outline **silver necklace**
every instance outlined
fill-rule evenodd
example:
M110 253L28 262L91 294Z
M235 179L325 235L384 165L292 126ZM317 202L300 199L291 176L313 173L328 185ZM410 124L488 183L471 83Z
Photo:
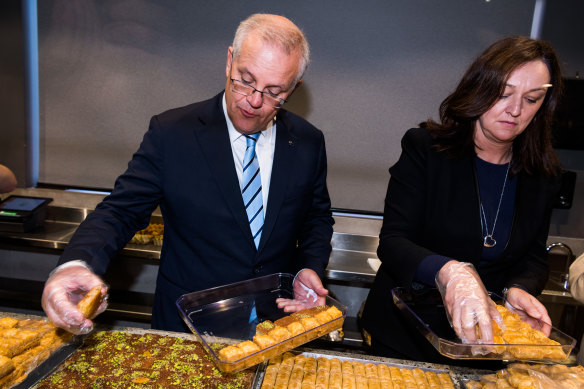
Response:
M486 216L485 213L482 201L480 205L481 209L482 217L484 220L484 228L486 235L484 236L483 243L484 247L490 248L495 246L497 242L496 241L493 236L495 229L502 200L506 184L508 178L508 174L511 161L509 161L507 168L503 185L496 213L491 232L489 233Z

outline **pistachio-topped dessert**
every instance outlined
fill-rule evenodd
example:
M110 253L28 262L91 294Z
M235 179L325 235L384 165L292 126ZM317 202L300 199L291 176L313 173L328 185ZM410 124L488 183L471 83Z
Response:
M150 333L136 334L118 331L101 331L93 334L85 340L84 345L67 359L58 370L40 382L37 388L200 388L249 388L252 382L254 372L247 370L233 374L221 373L212 362L199 342L187 339Z

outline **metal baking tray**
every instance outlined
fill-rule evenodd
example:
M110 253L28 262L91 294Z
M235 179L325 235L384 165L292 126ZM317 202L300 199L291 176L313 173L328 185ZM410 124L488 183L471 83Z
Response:
M290 314L278 308L276 302L277 298L293 299L295 295L293 286L294 276L285 272L270 275L183 295L176 302L178 309L186 324L201 342L220 370L224 372L236 372L252 366L341 328L345 319L347 307L336 300L326 295L325 305L334 306L342 312L342 316L316 327L235 361L227 361L219 358L219 350L225 346L253 339L257 324L266 320L274 321ZM250 320L253 310L257 316L257 320Z
M403 314L437 350L441 354L452 359L486 359L510 361L520 361L540 363L553 362L557 361L545 359L537 359L519 358L515 356L517 350L534 351L541 349L546 349L552 351L563 351L568 358L577 341L553 326L549 338L559 343L558 345L510 344L482 344L462 343L449 324L440 293L437 289L426 289L421 292L413 293L403 288L399 287L392 290L393 301ZM491 292L490 297L496 302L502 303L503 298Z
M28 389L45 377L49 375L54 369L64 361L83 344L83 336L77 335L72 337L69 341L56 350L46 359L34 369L28 373L25 379L16 385L12 386L12 389ZM47 320L47 318L42 316L7 312L0 312L0 317L12 317L19 320Z
M13 389L33 389L37 388L41 380L49 376L60 369L61 365L83 345L83 340L91 335L91 333L79 337L79 343L75 349L65 349L61 354L47 360L45 366L38 366L39 372L29 380L24 381ZM97 325L92 333L96 331L119 331L131 334L143 335L146 334L153 334L171 337L183 338L189 340L196 340L193 334L140 328L119 326L103 326ZM253 372L252 387L256 386L259 375L257 369Z
M465 383L471 380L479 380L482 375L492 373L490 370L485 370L457 367L453 367L446 365L396 359L359 354L354 353L338 352L308 348L302 347L291 352L297 355L301 354L307 357L311 357L316 358L323 357L331 359L335 358L341 361L349 360L364 363L384 364L388 366L411 369L418 368L424 371L432 371L436 373L445 373L449 375L455 388L460 389L466 389ZM264 362L260 365L256 374L256 378L251 389L261 389L268 362Z
M43 362L27 375L27 377L20 383L12 388L14 389L26 389L30 388L49 375L70 356L82 346L83 342L83 336L74 336L69 342L57 350L52 354Z

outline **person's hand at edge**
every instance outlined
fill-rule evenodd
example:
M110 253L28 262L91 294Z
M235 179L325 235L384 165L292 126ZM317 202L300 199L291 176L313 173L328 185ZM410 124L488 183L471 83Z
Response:
M15 175L9 168L4 165L0 164L0 193L6 193L14 191L16 188L18 183Z

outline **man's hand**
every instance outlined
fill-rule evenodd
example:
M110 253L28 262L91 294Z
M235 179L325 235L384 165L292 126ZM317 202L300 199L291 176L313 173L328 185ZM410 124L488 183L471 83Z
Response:
M312 269L302 269L296 276L293 281L294 299L288 299L280 298L276 300L278 307L286 312L293 312L309 308L320 305L325 305L325 298L328 294L328 290L324 288L318 275Z
M47 316L55 325L75 334L80 334L87 333L92 330L93 324L90 318L86 318L77 308L77 304L89 290L96 286L101 286L103 295L105 296L100 306L97 310L94 316L104 311L107 306L107 288L101 279L86 267L80 264L57 269L49 278L45 284L42 297L42 306Z

